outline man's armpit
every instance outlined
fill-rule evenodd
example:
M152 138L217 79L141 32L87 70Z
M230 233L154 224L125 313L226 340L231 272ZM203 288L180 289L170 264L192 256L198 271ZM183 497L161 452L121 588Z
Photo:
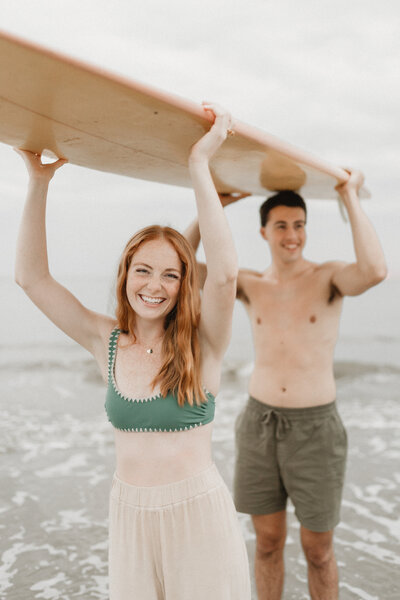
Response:
M245 303L250 304L250 300L248 296L246 294L241 286L239 288L239 286L237 287L236 298L239 300L244 302Z
M334 283L331 283L330 288L328 302L328 304L332 304L336 299L337 298L341 298L342 296L342 294L340 290L336 286Z
M332 282L330 284L330 291L328 300L328 304L332 304L336 299L344 297L343 296L343 295L337 286Z
M250 299L248 295L245 290L247 280L253 276L253 272L245 269L240 269L238 278L237 283L237 289L236 298L246 304L250 305Z
M334 278L336 273L347 266L347 263L340 261L332 261L321 264L320 267L322 269L321 273L325 273L324 277L327 276L328 290L328 299L327 297L328 304L331 304L337 300L343 298L343 294L339 288L334 282Z

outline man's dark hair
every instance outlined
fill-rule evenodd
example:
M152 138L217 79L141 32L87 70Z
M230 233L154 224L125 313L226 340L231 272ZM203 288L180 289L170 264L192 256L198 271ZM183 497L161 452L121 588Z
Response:
M264 227L267 223L269 212L274 208L278 206L299 207L303 209L307 218L307 210L306 205L302 197L294 191L284 190L266 199L260 207L260 212L261 226Z

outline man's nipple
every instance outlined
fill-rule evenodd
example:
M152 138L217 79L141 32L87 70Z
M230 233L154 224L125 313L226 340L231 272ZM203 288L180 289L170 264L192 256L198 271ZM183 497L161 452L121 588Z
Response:
M311 323L315 323L316 321L316 317L315 315L311 315L310 319L309 319Z

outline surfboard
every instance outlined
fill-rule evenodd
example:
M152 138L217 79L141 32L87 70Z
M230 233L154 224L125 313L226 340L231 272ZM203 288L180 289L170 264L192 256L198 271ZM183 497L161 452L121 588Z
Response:
M201 105L183 98L113 74L7 34L0 32L0 142L38 153L49 151L58 157L67 158L69 162L80 166L142 179L180 186L191 186L187 165L190 148L210 127L211 123ZM218 191L222 193L243 192L260 195L283 189L298 190L307 198L335 198L334 185L348 179L346 171L252 126L239 121L235 125L235 135L227 139L212 160L210 167Z

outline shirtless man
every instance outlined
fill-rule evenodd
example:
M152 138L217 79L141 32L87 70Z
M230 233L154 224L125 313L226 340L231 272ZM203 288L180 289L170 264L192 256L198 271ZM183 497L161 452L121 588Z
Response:
M242 269L239 274L237 296L245 306L251 322L255 349L255 366L249 382L249 400L236 425L237 454L234 489L237 511L251 514L256 534L255 576L259 600L279 600L282 595L284 579L283 553L286 535L286 500L290 497L301 525L300 536L308 567L309 590L312 600L336 600L338 596L338 573L333 547L333 531L339 520L347 446L346 433L336 408L333 357L344 296L356 296L382 281L386 275L385 259L376 233L360 205L358 192L363 182L363 174L352 170L348 182L336 188L346 208L350 221L356 257L356 263L333 261L320 264L304 259L303 253L306 237L306 207L302 198L294 192L282 192L268 199L260 208L262 237L268 242L271 253L271 264L263 273ZM185 233L196 249L200 241L197 224L193 223ZM222 204L231 203L236 198L228 197Z

